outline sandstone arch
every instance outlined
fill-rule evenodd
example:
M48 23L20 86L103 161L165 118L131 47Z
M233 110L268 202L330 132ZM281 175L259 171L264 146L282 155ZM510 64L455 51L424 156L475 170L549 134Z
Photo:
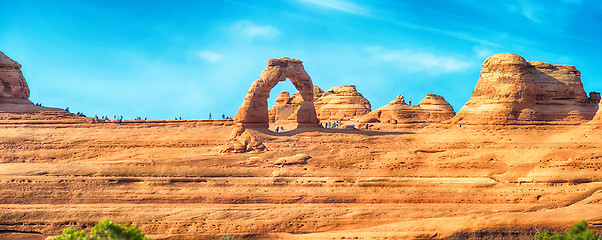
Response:
M256 128L267 128L269 123L268 106L267 100L272 89L278 82L284 81L288 78L300 93L303 100L297 112L297 122L298 126L318 126L319 123L313 102L314 95L313 92L313 83L304 68L301 61L297 59L282 58L268 60L268 66L261 74L260 78L252 83L243 102L234 118L236 122L241 124L245 127Z

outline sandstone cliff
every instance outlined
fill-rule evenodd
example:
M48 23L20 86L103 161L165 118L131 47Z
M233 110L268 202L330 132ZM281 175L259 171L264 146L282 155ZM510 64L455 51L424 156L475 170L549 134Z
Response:
M408 105L405 101L404 97L400 95L388 104L371 112L360 119L360 122L367 123L381 122L384 123L433 123L440 122L451 119L455 114L453 107L441 96L433 94L429 94L417 105Z
M532 123L544 121L556 121L579 122L592 119L598 109L598 104L600 100L600 93L591 92L589 98L584 90L580 77L580 73L574 66L558 65L534 61L527 61L522 57L515 54L502 53L491 56L484 62L480 77L471 99L458 112L451 122L457 123L480 124L511 124Z

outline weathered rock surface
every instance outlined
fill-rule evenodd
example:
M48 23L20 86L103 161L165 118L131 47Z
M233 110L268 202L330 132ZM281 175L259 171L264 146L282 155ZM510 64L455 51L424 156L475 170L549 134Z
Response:
M300 60L287 58L281 58L277 59L269 59L268 66L261 74L260 79L253 82L237 114L234 118L236 122L241 123L246 127L268 127L269 118L267 101L271 90L279 81L284 81L288 78L298 90L302 98L302 100L296 112L296 122L303 125L313 125L317 126L318 121L313 101L314 94L313 91L314 87L310 77L306 72Z
M471 98L460 110L452 122L458 123L481 124L500 124L525 123L541 121L559 121L563 120L572 122L592 119L598 109L598 104L600 100L600 93L592 92L588 98L584 90L580 77L580 73L574 66L558 65L534 61L527 61L522 57L515 54L503 53L491 56L484 62L480 78Z
M289 165L302 164L306 164L308 159L312 158L309 155L302 153L292 156L280 158L273 163L276 165Z
M346 86L333 87L323 93L319 94L317 99L314 102L318 116L318 119L323 120L346 120L358 119L371 111L371 103L359 93L354 85L344 85Z
M360 119L360 122L365 123L372 123L377 122L398 124L396 123L433 123L440 122L451 119L455 114L453 107L441 96L433 94L429 94L417 105L408 105L405 101L404 97L400 95L388 104L371 112Z
M325 92L314 85L314 105L317 113L317 117L320 121L337 120L356 120L370 112L371 108L370 102L359 93L354 85L344 85L346 86L333 87ZM289 97L289 92L283 91L276 100L276 103L270 111L270 121L278 124L291 122L295 119L296 110L299 106L301 98L298 92Z
M15 103L19 104L24 103L32 103L28 100L30 93L29 88L21 71L21 64L13 60L0 51L0 103Z
M287 58L269 59L268 66L261 74L260 79L253 82L238 112L234 118L236 125L227 143L215 150L221 153L228 153L232 152L237 153L266 150L260 139L256 138L256 132L247 130L249 128L267 128L269 125L269 119L281 115L277 110L274 110L271 118L267 106L267 102L271 89L279 82L284 81L288 78L298 90L301 97L300 101L294 112L294 118L299 127L318 127L318 120L313 102L314 96L314 86L309 76L306 72L300 60ZM280 93L278 100L281 105L290 100L287 93Z
M435 235L440 239L531 239L536 228L557 232L564 231L578 221L587 220L598 234L602 229L602 177L601 127L589 125L553 125L479 126L466 125L461 128L441 126L409 128L398 131L367 131L340 129L307 129L292 134L256 133L265 146L274 150L240 154L212 154L210 150L226 141L234 126L217 126L210 123L172 121L171 123L85 124L26 124L0 126L0 239L6 239L6 234L39 234L41 239L58 234L67 226L90 227L100 220L108 218L120 223L131 222L152 239L218 239L226 234L246 239L422 239ZM301 153L313 157L304 164L275 165L277 161Z
M296 118L296 112L301 104L297 103L292 103L292 101L300 98L293 97L292 99L288 91L282 91L276 99L276 103L269 111L269 122L274 123L280 123L278 124L294 122Z
M602 124L602 101L599 105L599 106L598 110L596 114L590 123L598 124Z

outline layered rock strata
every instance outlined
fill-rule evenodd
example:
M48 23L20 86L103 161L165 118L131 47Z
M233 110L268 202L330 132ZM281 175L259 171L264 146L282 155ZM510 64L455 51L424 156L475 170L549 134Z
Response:
M371 110L371 103L359 93L354 85L344 85L346 86L333 87L324 93L319 94L314 103L317 109L318 119L323 120L344 120L344 121L356 119L370 112Z
M396 123L433 123L440 122L451 119L455 114L453 107L441 96L433 94L429 94L417 105L408 105L405 101L404 97L400 95L388 104L369 113L360 119L360 122L365 123L373 123L377 122L398 124Z
M332 87L325 92L314 85L314 105L317 113L317 117L320 121L337 120L356 120L370 112L371 108L370 102L359 93L354 85L344 85L346 86ZM283 91L278 97L274 106L270 111L270 122L281 123L285 123L293 121L296 116L296 111L301 101L300 94L296 93L289 97L289 92Z
M600 93L593 92L588 96L585 92L580 77L580 73L574 66L558 65L535 61L527 61L519 55L507 53L501 53L489 57L484 63L479 80L471 98L459 111L452 121L456 123L483 124L496 124L531 123L541 121L562 121L579 122L592 119L598 109L598 104L600 100Z

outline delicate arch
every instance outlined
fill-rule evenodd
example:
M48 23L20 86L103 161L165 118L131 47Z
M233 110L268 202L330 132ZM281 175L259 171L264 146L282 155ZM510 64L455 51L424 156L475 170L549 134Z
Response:
M245 98L234 119L237 123L241 123L247 127L268 127L268 106L267 102L271 89L279 82L284 81L288 78L293 84L302 96L303 101L297 112L297 121L298 125L313 125L317 126L318 121L313 101L313 83L304 68L301 61L297 59L283 58L268 60L268 66L261 74L260 78L253 82L247 93Z

